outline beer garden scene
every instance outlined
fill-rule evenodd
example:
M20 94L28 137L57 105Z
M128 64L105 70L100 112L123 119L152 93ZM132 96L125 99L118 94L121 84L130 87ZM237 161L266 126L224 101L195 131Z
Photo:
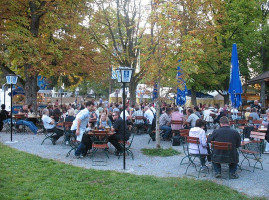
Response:
M0 5L0 105L0 199L169 199L269 199L269 167L269 43L269 0L234 1L210 0L197 1L191 0L64 0L1 0Z

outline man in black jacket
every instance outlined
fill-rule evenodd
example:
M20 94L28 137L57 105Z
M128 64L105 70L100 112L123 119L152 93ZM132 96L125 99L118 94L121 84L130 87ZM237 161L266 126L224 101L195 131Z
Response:
M112 116L114 121L115 121L113 125L112 130L113 132L117 132L114 135L110 136L108 141L114 146L116 150L115 154L118 155L123 152L123 148L122 147L119 143L120 140L124 141L124 122L122 118L120 116L119 112L113 112ZM127 141L129 139L130 135L128 131L128 129L126 121L125 122L125 141Z
M213 162L212 162L214 169L216 178L220 178L221 176L221 167L220 163L227 162L226 157L230 161L229 168L230 178L235 179L239 178L238 174L236 172L237 168L237 164L239 161L239 157L238 153L237 148L239 148L241 144L241 138L238 132L234 129L230 128L228 118L224 116L220 118L220 124L221 128L217 130L214 130L212 134L208 137L208 142L214 141L221 142L227 142L232 143L232 147L231 154L227 155L227 151L219 150L215 150L214 154L216 155L220 155L221 156L216 156L211 159L215 161ZM230 156L229 159L227 156Z

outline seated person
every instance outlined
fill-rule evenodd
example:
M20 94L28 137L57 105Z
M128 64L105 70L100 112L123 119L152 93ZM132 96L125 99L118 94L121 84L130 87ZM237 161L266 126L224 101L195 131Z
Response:
M245 119L248 120L250 113L251 109L252 108L248 107L246 109L245 115Z
M68 111L68 115L65 119L65 122L73 122L75 119L75 113L74 109L69 109Z
M52 112L51 118L55 120L55 122L58 122L60 118L61 114L61 112L58 106L56 105L54 105L54 110Z
M20 124L21 125L26 126L35 134L37 134L38 129L35 124L31 121L30 121L27 119L23 120L17 120L16 123L16 127L18 130ZM28 110L28 105L23 105L23 107L24 108L20 109L19 114L25 114L23 115L27 116Z
M253 111L249 114L250 115L248 116L253 118L253 120L258 120L259 118L259 116L257 112L256 108L252 108L251 111ZM249 122L252 123L252 121Z
M18 114L25 114L25 117L28 113L28 105L26 104L24 105L22 105L24 106L20 109Z
M143 131L144 120L142 119L135 119L134 125L137 127L137 134L142 133L140 132L144 132ZM143 117L144 119L144 114L142 110L140 109L138 108L140 107L136 107L135 110L132 115L132 118L141 117L141 118Z
M224 116L220 118L220 129L214 130L212 134L208 136L208 142L214 141L221 142L227 142L232 143L232 152L228 159L227 157L227 153L225 151L219 150L213 150L216 152L212 152L215 154L220 155L212 158L212 162L214 158L213 166L215 173L215 177L220 179L221 175L221 164L219 163L227 162L227 158L229 162L230 162L229 167L230 178L235 179L239 178L238 174L236 173L239 160L239 156L238 153L237 148L239 148L241 144L241 138L238 132L230 127L229 125L229 121L227 117Z
M172 121L175 120L179 121L183 121L184 118L182 113L179 112L179 108L177 106L176 108L175 106L174 111L171 115L171 119ZM181 125L171 124L171 129L174 130L178 130L183 129L183 124Z
M42 114L42 119L44 127L48 132L53 132L57 134L53 136L52 137L52 144L55 145L57 140L63 135L63 131L56 128L55 124L55 120L48 116L49 114L49 113L48 109L45 108L42 113L43 115Z
M123 149L119 142L120 141L124 140L126 141L129 139L130 135L128 131L127 125L125 122L125 139L124 136L124 122L120 116L119 112L113 112L112 116L115 121L112 127L112 132L116 132L116 133L108 138L108 141L115 147L116 151L115 150L115 155L120 155L120 153L123 153Z
M185 125L189 124L189 126L184 127L187 129L189 129L195 127L196 121L199 119L197 115L195 114L194 113L192 109L188 109L187 114L188 118L187 119L184 123Z
M146 123L147 129L147 135L148 133L154 142L155 140L155 135L152 134L152 130L154 130L156 125L156 122L154 122L154 115L153 113L148 106L145 106L144 109L144 117L146 120L145 125Z
M196 154L205 155L205 156L200 156L201 168L203 169L201 170L206 169L205 162L206 164L206 156L208 153L207 146L207 141L205 132L203 129L205 125L205 121L201 119L198 119L194 128L191 128L189 132L189 136L194 137L200 138L199 139L200 144L199 145L190 143L189 146L189 153L192 154Z
M171 135L171 130L172 130L170 125L171 123L171 114L172 110L170 108L166 108L166 112L162 114L161 115L159 119L160 126L160 130L164 130L165 131L163 136L162 136L164 140L168 140Z
M8 121L6 120L11 117L10 116L9 114L5 109L5 104L3 104L1 105L0 120L0 132L3 128L3 124Z
M108 117L105 113L102 113L100 118L101 119L97 121L97 128L100 129L105 129L107 127L111 128L112 124Z

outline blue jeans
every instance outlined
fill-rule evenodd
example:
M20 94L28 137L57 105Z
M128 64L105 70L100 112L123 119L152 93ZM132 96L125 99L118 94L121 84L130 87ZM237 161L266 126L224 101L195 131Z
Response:
M160 126L160 130L165 130L165 132L163 136L164 139L168 139L170 135L172 130L170 126L169 126L163 125L165 126Z
M19 120L15 123L18 125L24 125L28 127L34 134L37 134L38 129L34 124L33 122L24 120Z
M237 170L237 163L230 163L229 166L229 172L230 174L234 174ZM212 163L214 168L215 173L221 173L221 164L217 163L212 162L214 163Z
M75 156L80 156L82 153L82 155L86 155L87 151L86 153L86 146L81 142L78 147L76 151L75 152Z

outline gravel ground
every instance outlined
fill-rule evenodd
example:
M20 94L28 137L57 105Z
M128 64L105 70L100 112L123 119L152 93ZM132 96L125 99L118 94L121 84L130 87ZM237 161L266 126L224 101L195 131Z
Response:
M5 142L10 141L10 135L2 132L0 134L0 142L19 150L40 156L39 157L53 159L68 164L80 167L102 170L113 170L123 172L123 159L113 155L114 147L110 146L109 152L110 158L107 160L102 152L97 152L96 159L107 161L106 166L95 166L91 158L87 157L83 159L78 159L74 158L73 153L68 158L66 155L70 148L70 147L63 143L63 137L57 141L56 145L52 145L51 141L46 140L44 144L40 145L45 135L19 134L12 135L14 140L19 142L11 144ZM187 166L186 164L180 166L180 162L184 155L181 145L173 148L183 153L180 155L169 157L150 157L146 156L141 153L141 148L154 148L156 143L151 141L148 145L148 135L135 135L132 147L132 151L136 159L132 160L130 156L126 156L126 168L125 172L138 175L150 175L162 177L183 177ZM211 166L209 163L210 174L204 174L200 175L200 180L211 180L219 184L225 185L250 196L255 196L264 197L269 199L269 191L268 187L269 183L268 176L269 178L269 154L262 154L262 161L265 170L256 169L254 172L243 170L237 170L240 178L235 180L228 180L227 177L222 179L215 179L212 175ZM195 172L194 168L190 167L186 177L193 177L197 176L197 172ZM167 148L171 147L171 142L161 141L161 148ZM241 166L245 169L251 169L246 166ZM240 155L240 160L242 159L242 155Z

